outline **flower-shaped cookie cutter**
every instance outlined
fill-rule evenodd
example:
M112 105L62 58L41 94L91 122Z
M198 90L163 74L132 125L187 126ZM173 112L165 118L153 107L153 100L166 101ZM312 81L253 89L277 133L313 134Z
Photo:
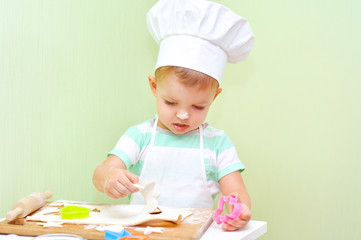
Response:
M226 223L231 219L232 220L238 219L241 214L242 208L241 203L238 202L238 198L235 196L221 196L219 199L218 203L218 207L214 214L213 218L214 220L217 224ZM223 216L220 214L223 212L224 204L226 202L233 205L234 207L233 212L230 214L226 214Z

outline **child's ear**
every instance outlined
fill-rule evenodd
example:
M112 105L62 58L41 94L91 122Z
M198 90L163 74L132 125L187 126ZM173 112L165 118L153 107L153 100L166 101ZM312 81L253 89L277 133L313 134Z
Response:
M218 88L218 89L214 97L213 102L215 100L217 96L221 93L223 89L222 88Z
M156 97L156 91L157 85L155 77L151 75L148 76L148 77L150 88L154 96Z

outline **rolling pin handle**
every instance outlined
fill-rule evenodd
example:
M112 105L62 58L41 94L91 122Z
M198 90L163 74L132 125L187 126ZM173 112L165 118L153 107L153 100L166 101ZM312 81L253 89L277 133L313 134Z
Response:
M53 195L52 191L47 191L44 193L45 199L48 199L52 197Z
M12 221L13 220L23 212L23 209L20 207L15 208L14 210L10 211L6 214L6 218L8 221Z

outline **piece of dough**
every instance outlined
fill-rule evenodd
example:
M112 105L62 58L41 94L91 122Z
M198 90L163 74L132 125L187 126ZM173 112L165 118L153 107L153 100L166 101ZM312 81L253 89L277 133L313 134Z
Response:
M157 198L159 198L160 194L160 192L156 191L154 187L155 187L155 182L153 181L147 183L143 186L136 184L133 185L140 189L140 191L139 191L143 196L145 204L145 207L149 214L150 213L160 213L162 212L160 208L158 206Z

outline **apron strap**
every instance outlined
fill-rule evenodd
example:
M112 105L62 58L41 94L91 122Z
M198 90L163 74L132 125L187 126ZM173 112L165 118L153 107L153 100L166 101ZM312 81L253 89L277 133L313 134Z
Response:
M157 124L159 119L157 115L156 116L154 122L154 124L152 130L152 135L150 145L149 145L151 149L150 149L151 151L154 145L154 142L157 128Z
M200 142L200 157L202 170L204 174L203 173L203 178L206 183L207 183L206 173L204 163L204 154L203 137L203 125L201 124L199 128Z

